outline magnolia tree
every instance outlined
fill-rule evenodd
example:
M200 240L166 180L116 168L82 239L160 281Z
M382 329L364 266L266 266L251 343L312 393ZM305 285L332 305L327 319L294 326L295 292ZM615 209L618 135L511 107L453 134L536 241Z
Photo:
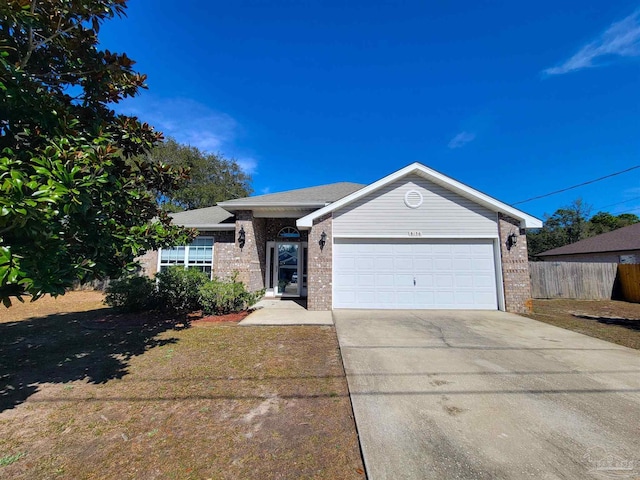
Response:
M145 76L133 70L134 62L125 55L99 49L98 32L104 21L124 14L127 0L4 0L0 4L0 298L7 307L13 297L30 296L35 299L45 294L62 294L74 281L117 276L135 267L134 259L147 250L188 241L194 233L170 224L170 219L157 208L157 192L172 192L187 174L144 154L161 139L161 134L136 118L117 114L109 107L145 87Z

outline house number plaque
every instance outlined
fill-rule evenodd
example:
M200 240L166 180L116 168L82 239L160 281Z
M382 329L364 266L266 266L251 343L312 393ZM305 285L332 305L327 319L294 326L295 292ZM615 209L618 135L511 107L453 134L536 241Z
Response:
M422 236L422 232L420 231L409 231L408 234L409 237L420 237Z

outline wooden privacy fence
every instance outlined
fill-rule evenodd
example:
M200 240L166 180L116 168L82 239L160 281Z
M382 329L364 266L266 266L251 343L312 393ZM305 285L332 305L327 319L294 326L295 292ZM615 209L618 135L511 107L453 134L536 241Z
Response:
M563 298L597 300L611 299L616 279L618 264L612 263L554 262L529 262L532 292L533 298Z
M618 267L618 277L623 298L630 302L640 303L640 264L620 264Z

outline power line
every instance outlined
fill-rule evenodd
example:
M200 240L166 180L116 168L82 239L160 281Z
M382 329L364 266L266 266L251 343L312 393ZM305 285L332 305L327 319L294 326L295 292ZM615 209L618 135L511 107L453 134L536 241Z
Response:
M627 210L625 210L612 213L612 215L618 215L626 213L629 213L640 210L640 206Z
M618 205L640 199L640 196L632 198L623 201L599 207L593 210L599 210L613 206Z
M640 168L640 164L618 172L617 172L592 180L585 182L572 186L559 190L527 199L519 202L511 203L514 205L525 203L550 196L570 190L606 179L615 176Z

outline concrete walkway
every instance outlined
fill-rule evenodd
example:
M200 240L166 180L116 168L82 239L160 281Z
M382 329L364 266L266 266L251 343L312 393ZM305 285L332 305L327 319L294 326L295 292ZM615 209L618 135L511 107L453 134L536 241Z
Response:
M260 325L333 325L332 311L308 311L306 308L306 303L304 299L270 298L266 298L259 302L253 307L257 309L238 324L243 326Z
M449 479L573 479L578 480L611 478L640 479L640 352L505 312L403 311L359 311L335 310L334 317L368 477L372 480Z

